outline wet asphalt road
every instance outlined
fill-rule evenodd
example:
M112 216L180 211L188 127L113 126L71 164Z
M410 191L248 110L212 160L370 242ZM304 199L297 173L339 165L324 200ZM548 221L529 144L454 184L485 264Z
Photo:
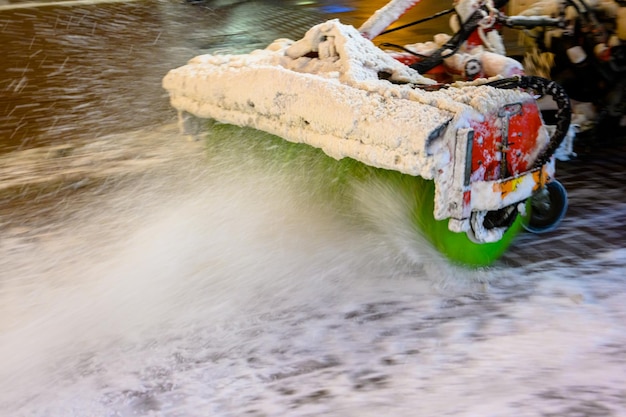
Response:
M212 22L226 22L240 7L212 8L165 2L128 2L124 3L40 7L0 11L0 40L5 57L0 67L2 96L0 100L0 148L4 150L93 138L108 134L159 124L173 116L159 81L167 70L181 64L199 52L226 42L227 36L219 37Z

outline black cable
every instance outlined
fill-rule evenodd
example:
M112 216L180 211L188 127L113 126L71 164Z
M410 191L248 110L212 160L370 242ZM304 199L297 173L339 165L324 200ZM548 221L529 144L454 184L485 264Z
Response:
M390 43L383 43L379 45L382 47L392 47L403 51L417 57L422 58L428 58L429 56L412 51L409 49L401 45Z
M456 9L452 8L437 13L433 15L413 22L399 26L400 27L393 28L382 32L379 36L397 31L412 26L446 15L452 13Z
M467 40L473 31L478 27L479 23L484 17L480 9L474 12L466 22L462 24L460 30L455 33L441 48L437 49L434 53L423 60L409 66L422 74L427 72L443 62L443 59L447 58L455 54L460 48L463 42ZM445 51L450 51L450 52L444 55Z

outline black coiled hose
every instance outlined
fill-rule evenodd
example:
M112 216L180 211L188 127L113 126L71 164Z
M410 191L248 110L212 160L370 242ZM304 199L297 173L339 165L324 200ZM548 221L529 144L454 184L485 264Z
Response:
M556 115L556 123L555 130L551 137L548 145L544 151L537 159L534 164L534 167L538 167L546 163L556 151L567 134L570 125L572 112L570 100L564 88L554 81L545 78L534 76L517 76L488 82L484 85L505 89L519 88L527 90L532 90L539 95L548 95L554 99L558 109Z

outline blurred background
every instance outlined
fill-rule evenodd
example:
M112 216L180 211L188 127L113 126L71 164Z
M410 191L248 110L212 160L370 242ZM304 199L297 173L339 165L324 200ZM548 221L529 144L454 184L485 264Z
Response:
M267 0L245 1L97 1L37 2L6 0L0 4L0 43L4 57L0 62L0 152L53 143L65 143L76 138L92 138L115 132L161 124L173 118L167 96L159 84L167 70L181 65L195 55L212 52L245 52L264 47L273 40L282 37L297 39L311 26L330 18L338 18L357 27L386 2L382 1L285 1ZM381 37L375 41L403 44L432 40L433 35L442 32L450 33L448 15ZM416 20L450 8L452 4L425 0L402 17L395 26ZM509 48L516 48L516 35L505 29Z

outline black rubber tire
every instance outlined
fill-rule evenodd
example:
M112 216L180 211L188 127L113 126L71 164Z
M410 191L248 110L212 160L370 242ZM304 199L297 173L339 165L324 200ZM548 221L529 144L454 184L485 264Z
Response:
M530 213L526 217L527 220L522 224L526 230L533 233L546 233L556 229L566 214L568 203L567 193L563 185L558 181L554 180L546 184L544 188L536 192L531 198L529 207Z

